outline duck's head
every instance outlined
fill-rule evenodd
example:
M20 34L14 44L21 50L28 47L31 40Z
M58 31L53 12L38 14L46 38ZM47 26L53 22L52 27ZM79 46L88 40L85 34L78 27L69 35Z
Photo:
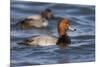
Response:
M70 25L69 21L68 20L64 18L60 18L59 22L58 23L58 30L59 36L63 36L66 35L66 31L69 30L75 31L77 29L72 28Z
M75 31L76 29L71 28L70 25L69 21L68 20L64 18L60 18L59 22L58 23L58 28L59 38L57 42L57 45L61 46L59 47L61 48L65 48L69 46L67 45L71 43L71 39L70 38L67 34L66 31L69 30Z
M49 20L50 19L52 19L54 17L51 9L45 9L45 11L41 12L42 17Z

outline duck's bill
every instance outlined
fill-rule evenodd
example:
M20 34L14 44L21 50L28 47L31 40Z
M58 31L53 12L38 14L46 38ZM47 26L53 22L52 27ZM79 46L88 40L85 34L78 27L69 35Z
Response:
M69 30L74 31L76 31L76 29L71 27L72 26L69 26Z

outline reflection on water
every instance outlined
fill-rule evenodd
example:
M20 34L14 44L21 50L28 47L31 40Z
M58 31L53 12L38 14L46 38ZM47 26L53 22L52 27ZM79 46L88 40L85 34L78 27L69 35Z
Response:
M88 62L95 61L95 6L85 5L76 5L62 4L46 3L30 2L16 1L12 1L11 4L11 66L20 66L35 65L48 64L65 63L85 62ZM53 9L52 10L56 17L57 16L68 18L68 19L70 22L71 26L72 26L77 29L75 32L73 32L69 31L68 34L71 38L72 42L69 46L69 47L62 50L58 48L58 46L40 47L30 47L23 45L19 45L16 43L23 39L29 37L36 35L45 34L56 36L58 37L57 28L56 29L57 24L57 20L51 20L50 19L48 28L44 29L37 29L33 28L29 30L21 30L14 25L23 18L27 16L37 14L41 11L42 11L47 8Z
M70 61L67 55L68 54L65 54L64 50L62 50L60 51L61 55L59 58L58 63L69 63Z

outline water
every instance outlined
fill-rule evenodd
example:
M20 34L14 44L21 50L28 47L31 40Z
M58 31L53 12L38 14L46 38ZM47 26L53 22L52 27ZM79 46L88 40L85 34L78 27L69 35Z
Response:
M80 5L64 4L46 3L28 2L11 1L11 65L12 67L19 66L38 65L47 64L53 64L66 63L70 63L87 62L91 62L95 61L95 6L85 5ZM22 45L18 45L17 42L25 38L33 36L39 34L37 35L44 34L50 34L54 36L58 36L56 25L57 24L56 20L53 20L49 21L49 24L48 29L34 29L34 28L30 30L21 30L16 27L15 24L23 18L27 16L37 14L41 11L46 10L44 9L49 8L53 10L53 12L55 15L56 16L64 17L69 19L71 26L77 29L75 32L69 31L68 34L71 38L72 42L69 46L68 48L62 50L57 47L58 46L40 47L30 47Z

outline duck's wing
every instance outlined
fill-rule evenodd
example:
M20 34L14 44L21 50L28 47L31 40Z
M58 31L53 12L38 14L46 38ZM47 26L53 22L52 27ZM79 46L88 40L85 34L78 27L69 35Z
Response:
M47 36L39 35L39 36L38 35L34 36L23 41L21 41L23 42L19 44L25 44L31 46L45 46L56 45L57 39L57 38L51 36Z
M22 20L17 23L16 26L21 28L22 29L27 29L32 28L33 24L33 22L36 20L32 18L26 18Z
M26 17L28 19L34 19L35 20L42 19L42 16L37 14L38 15L34 15Z

